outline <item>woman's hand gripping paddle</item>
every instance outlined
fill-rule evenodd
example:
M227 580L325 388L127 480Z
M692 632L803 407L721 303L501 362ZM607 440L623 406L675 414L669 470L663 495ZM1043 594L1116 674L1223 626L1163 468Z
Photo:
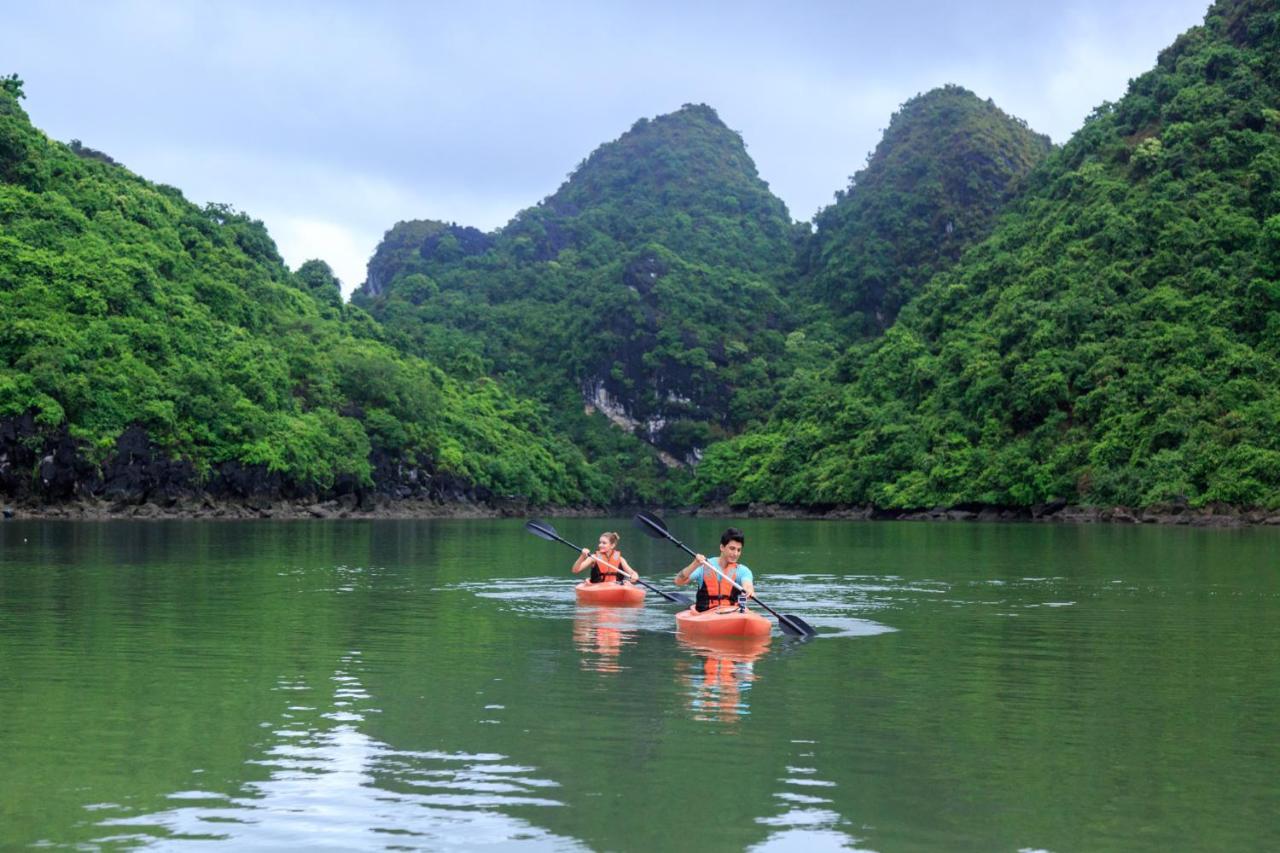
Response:
M525 525L526 530L540 538L561 543L580 553L582 549L558 535L554 527L544 522L537 520L529 520ZM635 582L651 590L671 602L690 607L694 602L688 596L677 593L669 593L638 579ZM595 560L594 554L590 558Z

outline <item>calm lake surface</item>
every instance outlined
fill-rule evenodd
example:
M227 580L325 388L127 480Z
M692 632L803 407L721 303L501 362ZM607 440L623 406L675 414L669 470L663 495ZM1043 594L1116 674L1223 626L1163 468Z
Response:
M651 594L643 609L592 609L574 605L570 549L528 536L519 521L0 523L0 849L32 845L86 848L684 850L1280 850L1280 531L1129 527L746 521L745 557L764 602L812 623L821 637L801 645L778 632L764 648L697 648L674 636L674 608ZM561 534L582 545L613 528L629 561L652 581L664 581L686 561L673 545L648 539L625 519L553 519ZM671 528L683 541L712 553L725 522L672 517Z

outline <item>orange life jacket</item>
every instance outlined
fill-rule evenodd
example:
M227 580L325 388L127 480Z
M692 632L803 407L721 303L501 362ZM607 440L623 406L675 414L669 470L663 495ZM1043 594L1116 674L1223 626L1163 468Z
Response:
M596 559L593 565L591 583L610 581L618 581L621 574L620 568L622 556L615 548L608 556L603 552L597 551L594 555ZM612 560L608 559L611 554Z
M719 574L707 566L703 566L703 582L697 596L697 610L715 609L725 605L736 604L739 596L739 591L730 581L735 580L738 563L727 563L720 571L728 580L723 579Z

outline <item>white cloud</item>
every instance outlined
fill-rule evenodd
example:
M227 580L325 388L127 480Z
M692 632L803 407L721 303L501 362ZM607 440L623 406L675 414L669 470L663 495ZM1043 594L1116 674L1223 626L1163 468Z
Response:
M512 196L472 193L447 181L444 186L411 185L334 163L288 157L286 152L187 146L141 146L133 152L127 166L152 180L179 185L188 199L197 204L225 202L255 218L263 221L291 269L312 258L326 260L342 282L344 298L364 281L367 263L385 232L399 220L435 219L467 225L489 231L505 225L515 213L533 202ZM225 190L230 186L241 187L234 199Z
M344 299L363 282L367 261L380 234L359 233L340 223L305 218L284 216L273 220L268 226L286 263L295 270L306 260L321 259L328 263L341 282Z
M1069 0L1054 4L988 0L964 6L913 0L888 5L803 0L785 8L763 0L720 5L667 2L605 4L500 2L485 6L325 2L142 2L60 3L53 0L12 8L0 30L0 53L27 82L27 107L37 125L63 141L76 138L105 151L145 177L177 186L192 200L226 202L265 221L290 261L321 246L349 289L363 279L363 263L384 231L401 219L430 218L493 229L555 190L571 167L635 122L690 102L708 102L744 139L761 175L798 219L809 219L863 165L898 104L943 82L965 86L1062 143L1097 104L1123 96L1127 80L1153 66L1157 51L1202 18L1208 0Z
M1059 116L1051 125L1051 133L1056 141L1064 141L1096 107L1107 101L1115 102L1125 94L1129 81L1154 67L1158 50L1172 41L1186 27L1174 21L1149 21L1142 49L1126 43L1125 34L1117 32L1095 15L1077 15L1073 21L1044 83L1044 101L1058 110Z

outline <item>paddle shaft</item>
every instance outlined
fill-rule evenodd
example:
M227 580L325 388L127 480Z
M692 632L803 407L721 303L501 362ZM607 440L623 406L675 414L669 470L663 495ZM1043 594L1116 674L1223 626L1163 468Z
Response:
M687 603L688 599L682 599L653 586L637 577L634 582L647 588L670 601L681 604ZM553 531L546 529L546 525L542 525L544 532L552 536L558 541L572 548L576 551L581 552L581 548L565 539ZM600 560L593 554L588 554L589 558L599 564Z
M576 551L581 552L583 549L556 534L551 534L555 536L556 540L572 548ZM598 557L594 554L587 554L588 558L598 564L604 565ZM639 582L638 579L634 582Z
M753 594L747 594L748 600L753 599L778 620L779 626L786 633L805 638L816 636L816 631L810 626L798 617L781 614L766 604ZM662 520L648 513L641 512L636 514L635 519L649 535L668 539L698 561L699 556L671 534ZM741 586L728 578L716 566L712 565L703 558L703 562L725 580L742 592L746 592Z
M688 600L679 598L674 594L666 592L644 581L637 576L632 582L641 585L663 597L670 601L681 604L687 603ZM601 561L592 553L589 558L599 564Z
M756 604L773 614L781 622L786 620L786 616L770 607L742 588L740 584L724 575L723 571L712 565L709 560L703 560L703 565L718 575L721 576L721 580L727 580L730 585ZM698 561L698 554L683 542L672 535L665 530L662 532L667 534L667 538L671 540L684 549L686 554Z

